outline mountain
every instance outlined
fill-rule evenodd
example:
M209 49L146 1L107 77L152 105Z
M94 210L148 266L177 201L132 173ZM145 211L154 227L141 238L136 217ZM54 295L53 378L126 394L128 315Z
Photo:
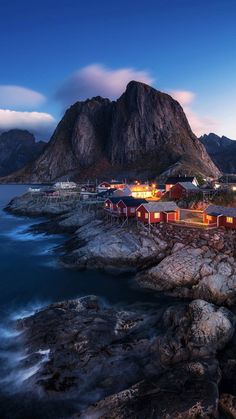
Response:
M204 147L191 130L186 117L179 103L170 96L140 82L132 81L127 86L126 90L117 101L112 101L99 97L76 103L68 109L43 152L35 161L22 170L9 177L1 180L7 182L19 181L30 182L46 182L65 177L82 178L91 177L120 176L124 177L133 176L143 176L154 177L161 173L172 174L201 174L214 177L219 175L219 171L208 155Z
M22 168L32 160L38 157L43 150L45 146L45 142L36 142L34 137L31 133L26 130L14 129L0 134L0 176L4 176L17 170Z
M214 162L220 170L225 173L236 173L236 141L228 138L224 136L221 137L213 133L208 134L210 135L204 135L199 139L205 147L208 153L211 157Z

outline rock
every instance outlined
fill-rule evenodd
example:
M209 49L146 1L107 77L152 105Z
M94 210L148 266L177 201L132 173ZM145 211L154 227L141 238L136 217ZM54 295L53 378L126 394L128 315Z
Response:
M233 271L233 270L230 264L226 262L221 262L218 266L218 273L221 275L227 276L227 277L231 275L232 275Z
M210 366L205 363L195 362L172 368L172 370L165 373L161 378L148 381L143 381L131 387L116 394L111 395L95 404L80 414L73 416L82 419L94 418L125 419L140 418L181 419L214 418L218 418L218 393L217 382L219 379L217 364L214 363Z
M236 396L230 395L232 394L228 394L222 393L219 400L219 406L221 411L229 417L235 419L236 419Z
M27 351L27 356L19 366L14 365L15 372L27 366L33 367L36 361L39 370L24 380L24 389L30 389L32 395L40 393L41 400L70 400L75 410L72 417L89 418L93 417L110 418L156 417L165 418L181 418L218 417L218 407L220 372L216 358L217 351L224 348L230 341L234 332L235 317L228 309L220 308L201 300L197 300L190 303L174 305L164 311L164 307L149 306L149 308L136 305L121 308L107 306L94 295L82 298L53 304L36 313L32 316L18 321L18 328ZM44 354L48 352L48 358L41 361L38 354Z
M233 275L230 277L219 274L214 274L203 278L194 291L195 297L199 296L199 297L204 295L208 301L216 302L218 304L225 304L230 306L234 304L236 300L236 275Z
M164 314L164 325L168 332L157 340L158 349L161 361L165 365L174 364L198 357L211 357L228 343L233 336L235 324L235 316L228 310L224 308L219 308L202 300L195 300L185 307L175 308L170 307Z
M179 103L166 94L158 91L142 82L131 81L127 86L126 90L117 101L112 101L99 97L76 103L68 109L58 125L47 146L40 156L32 163L25 168L1 180L3 182L48 182L64 176L85 178L104 177L118 175L125 171L126 176L144 175L149 178L154 177L161 173L170 174L185 173L194 174L199 173L209 176L217 177L220 173L208 155L204 147L191 130L182 108Z
M185 248L185 249L177 251L164 259L156 266L141 274L137 275L137 281L144 286L158 290L170 290L181 287L197 284L200 277L200 272L201 268L205 262L204 258L202 256L203 251L201 249Z

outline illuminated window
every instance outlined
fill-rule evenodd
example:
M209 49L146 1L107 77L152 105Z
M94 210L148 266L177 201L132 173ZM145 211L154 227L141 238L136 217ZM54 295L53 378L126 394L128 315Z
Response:
M139 210L137 213L138 218L139 217L141 217L141 212Z
M208 215L207 215L206 219L209 221L212 221L212 216Z
M159 212L155 212L154 215L155 220L156 219L160 218L160 213Z
M231 217L226 217L226 222L229 223L233 223L233 218Z
M148 219L149 216L148 213L145 213L145 219Z

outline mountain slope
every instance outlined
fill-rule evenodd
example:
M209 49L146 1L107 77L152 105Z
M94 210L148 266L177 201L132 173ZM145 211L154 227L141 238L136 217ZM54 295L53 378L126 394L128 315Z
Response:
M205 135L199 138L214 162L221 171L225 173L236 173L236 141L228 138L224 136L220 137L213 133L208 134L210 135Z
M81 178L88 176L99 177L116 175L129 176L143 175L153 177L167 170L174 174L180 173L193 174L199 173L209 176L217 176L219 172L208 155L204 147L192 132L182 108L175 100L168 95L160 92L149 86L142 83L133 81L129 83L123 95L115 102L99 97L76 103L67 110L63 118L57 127L50 141L43 152L37 160L24 169L3 181L28 181L43 182L52 181L63 176L73 176Z
M4 176L17 170L23 167L32 160L38 157L43 150L45 146L45 142L36 142L34 136L29 132L25 130L15 129L4 133L0 134L0 176Z

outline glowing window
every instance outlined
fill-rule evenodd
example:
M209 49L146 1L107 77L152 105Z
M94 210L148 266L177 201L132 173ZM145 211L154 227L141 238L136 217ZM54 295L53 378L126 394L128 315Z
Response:
M233 218L231 217L226 217L226 222L229 223L233 223Z
M138 218L139 217L141 217L141 212L139 210L137 213Z
M160 213L159 212L155 212L154 215L155 220L156 219L160 218Z
M212 221L212 216L208 215L207 215L206 219L209 221Z
M145 219L148 219L149 216L148 213L145 213Z

